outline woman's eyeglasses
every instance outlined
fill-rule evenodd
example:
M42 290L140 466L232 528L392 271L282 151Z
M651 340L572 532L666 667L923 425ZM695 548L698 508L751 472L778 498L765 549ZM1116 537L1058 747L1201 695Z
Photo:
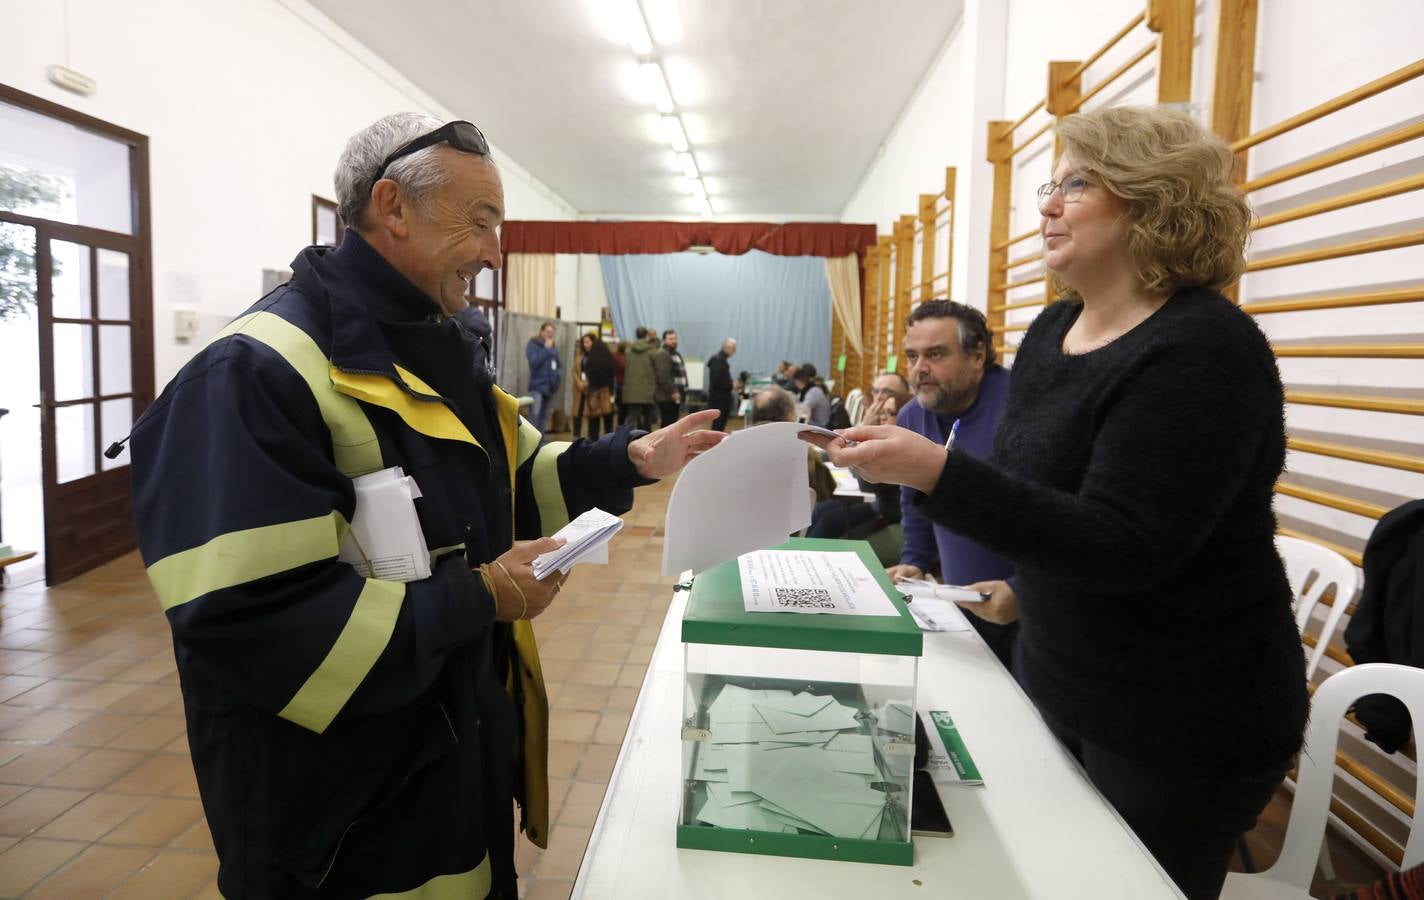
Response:
M1036 191L1040 208L1047 203L1055 192L1061 192L1065 204L1079 201L1088 184L1087 180L1081 176L1073 175L1061 182L1051 181L1040 186Z
M457 120L446 124L435 130L420 136L403 145L385 158L372 180L372 184L380 180L390 165L401 158L440 143L446 143L458 150L483 156L489 156L489 146L482 132L473 124L467 121Z

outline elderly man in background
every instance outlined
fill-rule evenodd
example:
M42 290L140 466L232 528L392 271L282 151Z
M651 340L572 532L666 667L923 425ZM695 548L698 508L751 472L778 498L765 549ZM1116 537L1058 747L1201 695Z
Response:
M657 385L655 395L655 400L659 413L660 421L663 426L670 425L678 419L682 403L686 395L687 379L685 363L678 349L679 337L675 330L669 329L662 332L662 344L653 357Z
M878 520L887 526L901 523L900 485L868 482L857 475L860 489L875 496L874 501L866 502L849 499L833 499L817 503L813 511L811 525L807 532L807 537L826 538L847 538L858 529L873 528L872 524ZM865 406L857 425L895 425L898 413L914 396L905 377L895 372L884 372L873 381L871 392L872 402Z
M772 385L760 391L753 397L749 424L753 426L773 422L796 422L796 399L789 391ZM818 449L810 446L808 456L808 482L817 503L830 500L836 488L834 478L824 461L825 455Z
M342 219L351 225L339 249L310 247L295 258L293 280L256 303L187 364L134 426L132 441L135 510L142 556L172 630L200 796L219 860L218 890L227 897L515 896L513 800L522 806L522 829L540 847L548 838L547 704L530 622L554 600L563 578L533 576L534 558L561 545L547 535L592 506L619 513L631 507L633 487L673 473L722 436L692 429L713 415L692 416L651 436L619 431L596 442L546 444L475 358L476 336L453 318L466 308L466 286L481 270L501 265L497 232L505 213L503 186L483 135L472 124L397 113L350 138L334 176ZM351 539L359 475L402 475L420 488L406 514L378 522L365 547ZM381 567L382 527L399 547L422 541L430 559L412 558L406 572Z
M724 340L720 350L709 359L706 366L707 378L707 397L708 407L715 410L719 413L713 424L713 431L723 431L733 410L735 388L730 367L730 358L736 353L737 343L735 339L729 337Z

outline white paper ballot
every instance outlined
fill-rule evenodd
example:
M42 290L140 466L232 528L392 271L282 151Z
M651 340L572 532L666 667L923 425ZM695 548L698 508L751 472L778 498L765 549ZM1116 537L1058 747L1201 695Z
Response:
M534 560L532 568L536 578L541 580L555 570L565 574L578 562L607 563L607 543L624 525L621 519L597 508L593 508L585 512L559 530L553 537L565 539L566 543L558 549L542 554Z
M962 587L940 584L924 579L901 579L895 583L898 589L916 599L933 599L962 602L982 602L988 599L987 595Z
M858 554L851 552L831 552L776 550L759 550L738 557L745 610L752 612L789 612L871 616L898 616L899 612Z
M930 597L914 599L906 606L923 632L950 632L969 631L972 627L963 613L954 602Z
M746 552L785 542L790 535L810 524L811 502L807 471L808 445L796 436L806 431L835 436L830 430L796 423L769 423L731 433L724 441L692 460L681 473L670 496L666 518L662 574L675 576L688 569L697 574Z
M363 577L386 581L409 582L428 578L431 573L429 552L413 501L422 496L414 479L404 474L402 467L391 467L352 479L356 495L355 516L341 546L338 558L351 564Z

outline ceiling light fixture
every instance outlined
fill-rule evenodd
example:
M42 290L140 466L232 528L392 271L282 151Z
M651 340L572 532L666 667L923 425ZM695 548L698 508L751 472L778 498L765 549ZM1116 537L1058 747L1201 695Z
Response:
M625 32L630 47L636 56L645 57L651 54L653 45L649 30L638 0L623 0L625 28Z
M700 199L707 196L707 191L703 182L700 178L687 180L686 184L688 192L694 197Z
M664 115L661 120L664 135L674 151L679 153L688 151L689 147L685 131L679 117L675 115Z
M661 65L656 62L645 62L640 65L640 72L647 95L652 101L659 112L666 115L674 113L674 106L671 94Z
M676 157L685 177L690 180L701 178L693 155L689 152L678 152Z
M704 195L698 199L703 217L711 217L714 213L709 199Z

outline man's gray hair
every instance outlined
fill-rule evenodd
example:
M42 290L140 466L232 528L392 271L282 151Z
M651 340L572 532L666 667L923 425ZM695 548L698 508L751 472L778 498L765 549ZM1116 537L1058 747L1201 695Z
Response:
M442 121L428 115L407 112L387 115L351 137L348 141L339 160L334 176L339 215L346 225L358 230L362 224L361 217L370 198L377 171L386 157L411 140L442 127ZM447 174L436 153L437 145L405 156L393 162L382 176L396 181L422 212L429 216L431 196L446 182Z
M789 421L795 417L796 398L788 391L780 387L774 386L764 389L756 394L753 399L751 414L752 424Z

